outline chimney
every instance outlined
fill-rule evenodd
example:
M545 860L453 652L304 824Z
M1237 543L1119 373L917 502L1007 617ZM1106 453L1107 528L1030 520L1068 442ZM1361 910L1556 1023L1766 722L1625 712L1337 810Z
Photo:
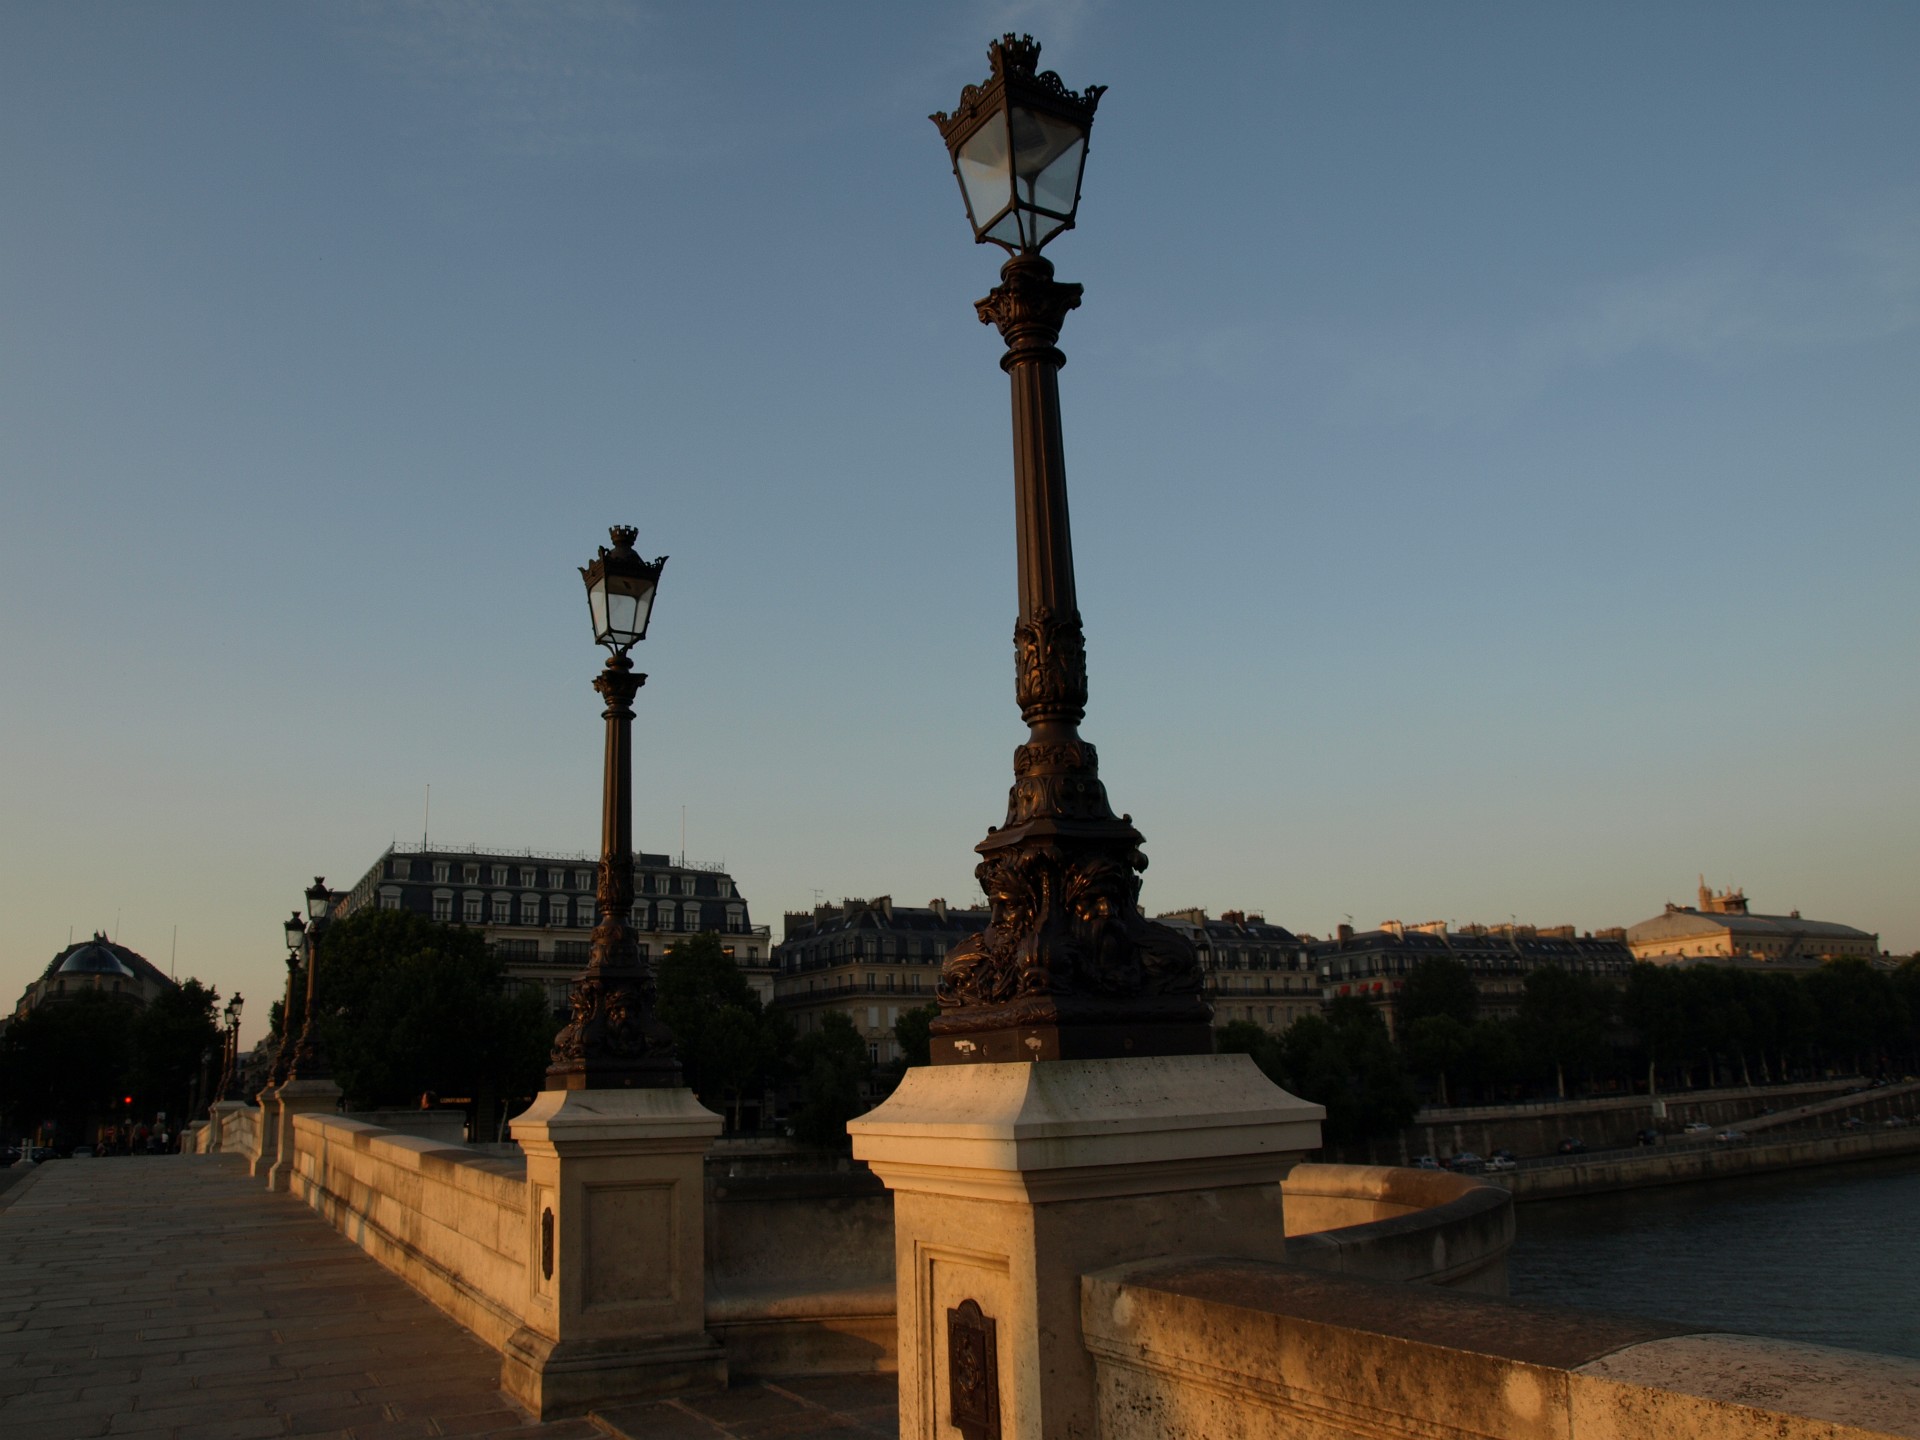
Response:
M944 922L947 917L947 901L943 898L934 898L929 901L927 908Z
M1351 925L1346 923L1342 923L1336 926L1336 939L1340 942L1350 941L1355 933Z

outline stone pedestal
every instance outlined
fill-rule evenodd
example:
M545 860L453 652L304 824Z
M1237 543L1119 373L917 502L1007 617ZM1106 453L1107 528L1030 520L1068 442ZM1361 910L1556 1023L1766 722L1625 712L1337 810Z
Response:
M265 1177L275 1161L279 1134L277 1088L270 1086L257 1094L259 1115L252 1147L248 1154L250 1176L257 1178Z
M624 1398L725 1385L724 1350L705 1330L703 1157L723 1123L683 1087L544 1091L510 1127L527 1158L529 1293L524 1325L505 1345L501 1387L544 1419Z
M243 1101L222 1100L210 1105L205 1153L217 1153L222 1152L230 1123L229 1116L248 1108Z
M271 1146L272 1156L266 1172L267 1188L271 1191L288 1191L295 1166L295 1141L293 1119L296 1114L336 1111L342 1091L331 1079L291 1079L278 1088L272 1120L276 1134ZM263 1129L268 1118L263 1112Z
M1096 1434L1095 1375L1080 1333L1081 1275L1126 1261L1162 1255L1212 1255L1279 1259L1285 1248L1280 1181L1305 1152L1318 1146L1323 1109L1279 1090L1243 1054L954 1065L913 1069L887 1103L849 1124L855 1151L895 1194L901 1440L959 1440L955 1409L1009 1440L1092 1440Z

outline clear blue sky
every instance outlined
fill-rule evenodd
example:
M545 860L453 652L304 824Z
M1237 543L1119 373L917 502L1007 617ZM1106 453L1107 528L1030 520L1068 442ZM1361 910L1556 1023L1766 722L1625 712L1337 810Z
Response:
M636 830L654 848L726 860L765 923L824 894L971 897L972 844L1001 816L1015 743L1009 426L997 338L973 318L999 252L973 245L930 111L950 108L1001 29L1032 30L1069 84L1106 83L1078 228L1048 252L1087 295L1064 335L1067 440L1097 742L1112 797L1148 835L1147 906L1254 907L1298 931L1387 918L1629 924L1691 894L1695 876L1920 946L1920 602L1920 8L1910 4L1300 5L15 4L0 17L0 1001L92 926L165 962L266 1002L280 971L279 923L314 873L348 883L394 838L418 839L429 781L436 840L566 850L597 843L599 724L579 566L616 521L671 560L643 661Z

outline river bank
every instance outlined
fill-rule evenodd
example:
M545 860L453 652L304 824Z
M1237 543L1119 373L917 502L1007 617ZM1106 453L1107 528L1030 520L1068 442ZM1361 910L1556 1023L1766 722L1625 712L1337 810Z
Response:
M1512 1192L1516 1203L1675 1185L1920 1154L1920 1126L1838 1133L1790 1134L1733 1142L1704 1141L1683 1146L1665 1145L1535 1162L1520 1169L1484 1177Z

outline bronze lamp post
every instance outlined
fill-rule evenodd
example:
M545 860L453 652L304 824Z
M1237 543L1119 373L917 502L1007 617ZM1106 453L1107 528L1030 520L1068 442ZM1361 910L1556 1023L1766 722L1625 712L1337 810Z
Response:
M306 976L303 1013L300 1033L292 1051L286 1074L287 1080L324 1080L332 1077L315 1028L317 952L319 941L331 914L332 896L322 877L315 877L314 883L304 892L309 917L301 931L304 947ZM290 942L295 938L294 922L299 918L297 913L286 923Z
M547 1079L549 1089L589 1089L679 1086L680 1074L670 1036L653 1012L654 986L649 966L641 957L633 925L634 867L632 839L631 732L634 698L648 677L635 671L627 651L645 638L665 556L646 562L633 550L637 529L618 525L611 528L612 549L604 546L581 572L587 590L595 640L611 652L593 687L605 700L602 843L596 894L596 917L586 970L573 982L569 1020L555 1038Z
M226 1023L223 1041L224 1062L214 1098L218 1100L235 1101L242 1099L240 1092L237 1036L240 1017L244 1004L244 997L237 991L228 1002L223 1012Z
M964 90L955 112L931 116L946 141L977 241L1009 250L998 287L976 305L980 321L997 327L1008 347L1000 363L1011 380L1019 602L1015 631L1016 695L1030 738L1017 748L1006 822L974 848L983 857L975 871L991 905L989 926L950 952L936 989L941 1012L931 1025L933 1063L1095 1058L1210 1052L1211 1019L1194 950L1183 936L1144 917L1139 907L1142 837L1126 815L1114 816L1098 776L1096 751L1078 732L1088 696L1083 629L1076 598L1057 377L1065 358L1056 345L1066 314L1080 304L1082 286L1058 282L1040 248L1074 224L1091 123L1104 86L1069 91L1054 72L1035 72L1040 47L1028 36L1007 35L989 46L990 78Z
M274 1089L286 1081L296 1044L294 1003L304 954L306 923L296 910L283 925L287 950L287 980L281 1018L281 1036L268 1069L266 1089Z

